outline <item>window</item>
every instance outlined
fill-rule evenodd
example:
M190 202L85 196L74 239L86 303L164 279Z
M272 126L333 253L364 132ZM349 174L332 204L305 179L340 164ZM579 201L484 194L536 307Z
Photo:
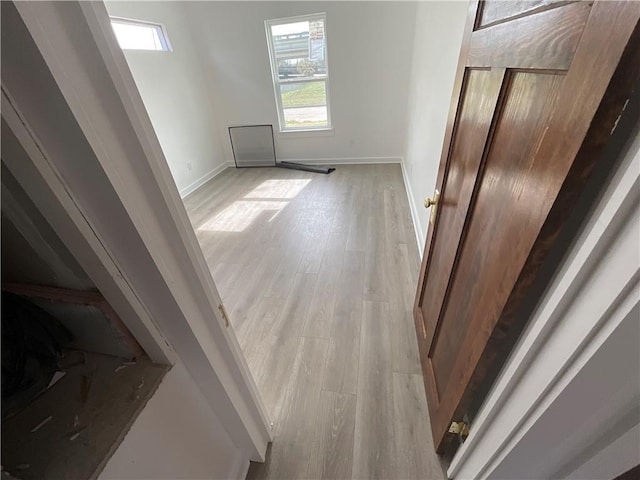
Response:
M162 25L142 21L111 17L111 24L117 39L121 48L125 50L144 50L171 51L171 47L168 40L165 29Z
M265 21L269 48L272 73L281 131L320 129L331 128L329 101L329 90L326 36L326 14L315 14L276 20Z

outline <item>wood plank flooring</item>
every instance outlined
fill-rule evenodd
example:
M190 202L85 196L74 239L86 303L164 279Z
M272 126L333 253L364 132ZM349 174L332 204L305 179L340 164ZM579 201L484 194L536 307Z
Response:
M411 310L417 281L419 258L406 195L399 165L346 165L327 175L273 168L228 169L185 199L188 213L274 427L274 440L265 464L252 464L247 478L252 479L445 479L432 441Z

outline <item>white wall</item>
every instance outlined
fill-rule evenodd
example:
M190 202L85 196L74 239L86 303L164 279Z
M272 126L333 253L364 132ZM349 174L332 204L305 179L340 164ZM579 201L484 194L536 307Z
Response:
M130 430L98 478L102 480L147 479L184 479L243 478L248 467L248 461L242 461L239 452L225 431L220 422L205 400L200 390L182 364L178 362L165 377L158 389L135 421Z
M277 114L269 62L264 20L326 11L330 80L330 95L333 135L285 133L276 135L277 157L282 160L309 159L399 159L402 153L407 120L406 113L408 79L413 41L415 2L190 2L185 5L198 45L202 47L209 83L213 87L221 108L219 128L228 139L227 126L264 123L271 124L278 130ZM230 156L227 140L225 146Z
M223 168L226 162L218 138L218 125L215 115L216 107L212 97L213 91L205 78L201 59L193 42L191 28L185 16L183 6L178 2L124 2L105 2L110 15L161 23L166 27L173 51L167 52L126 50L125 55L155 130L177 186L183 197Z
M418 239L420 255L422 255L426 237L429 213L423 206L424 198L433 194L435 187L456 70L468 6L467 2L420 2L416 11L415 36L412 48L413 56L408 94L408 115L406 137L404 148L404 171L410 197L410 206Z

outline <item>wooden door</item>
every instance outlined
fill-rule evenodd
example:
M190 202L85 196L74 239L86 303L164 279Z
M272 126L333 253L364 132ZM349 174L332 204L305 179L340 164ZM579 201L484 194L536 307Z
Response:
M588 176L599 159L629 95L639 78L640 40L638 25L640 2L561 2L545 0L504 2L493 0L471 5L459 65L437 183L440 196L428 233L414 309L414 314L435 445L440 453L451 434L447 433L452 421L462 421L490 369L499 349L522 329L527 319L518 317L518 310Z

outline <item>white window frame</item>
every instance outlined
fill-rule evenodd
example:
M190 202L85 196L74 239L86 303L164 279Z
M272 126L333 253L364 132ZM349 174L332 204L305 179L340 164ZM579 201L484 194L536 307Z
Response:
M166 28L163 23L153 22L128 18L115 16L109 16L110 23L116 22L117 23L137 26L152 27L157 29L159 34L158 36L162 47L160 50L122 48L122 50L145 51L171 52L173 51ZM116 34L116 38L119 46L120 44Z
M333 130L331 118L329 78L330 78L328 46L327 26L326 13L309 14L269 20L265 20L265 28L267 40L274 91L276 101L280 133L329 131ZM284 80L279 80L277 64L271 31L271 26L308 21L319 20L320 18L323 22L324 30L326 74L323 79L313 78L301 79L297 78ZM284 112L280 90L280 85L290 83L304 83L317 82L324 81L325 85L327 116L327 125L319 126L287 127L284 116Z

